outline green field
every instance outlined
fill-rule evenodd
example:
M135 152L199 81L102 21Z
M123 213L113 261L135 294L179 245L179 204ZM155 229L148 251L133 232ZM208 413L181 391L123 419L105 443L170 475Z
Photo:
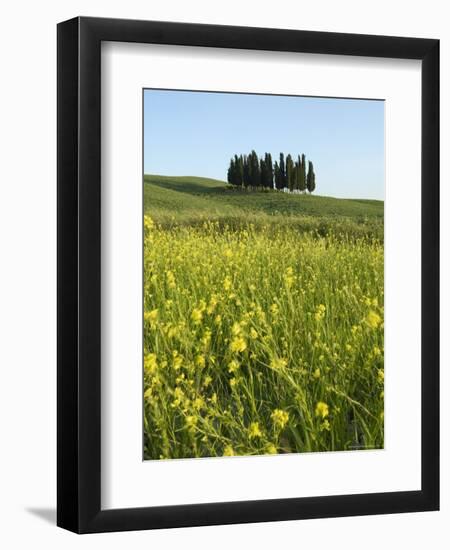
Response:
M383 201L333 199L326 197L229 189L225 182L197 177L144 176L144 457L148 459L197 457L381 448L384 443L384 294Z
M374 236L380 241L383 237L383 223L384 205L383 201L338 199L313 195L296 195L273 191L267 192L230 189L225 182L208 178L153 176L147 175L144 179L144 211L165 228L174 224L199 225L205 220L214 221L231 226L241 225L242 221L260 226L273 224L293 227L300 230L316 230L323 234L330 228L335 232L341 231L347 234Z

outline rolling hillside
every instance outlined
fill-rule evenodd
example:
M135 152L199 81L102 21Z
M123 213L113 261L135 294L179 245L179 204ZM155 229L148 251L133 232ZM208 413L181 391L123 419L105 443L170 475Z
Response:
M158 223L165 225L181 224L186 225L196 225L207 220L216 221L233 226L252 223L258 226L264 224L275 224L289 225L298 230L318 230L321 234L330 230L352 234L367 234L382 239L384 207L383 201L355 199L341 199L312 195L296 195L277 192L253 192L230 189L225 182L207 178L186 176L176 177L153 175L145 175L144 180L144 211Z

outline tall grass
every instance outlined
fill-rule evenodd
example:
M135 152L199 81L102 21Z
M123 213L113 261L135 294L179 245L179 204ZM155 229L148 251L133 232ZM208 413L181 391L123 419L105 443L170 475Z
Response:
M383 380L383 244L375 239L358 235L336 235L329 229L323 237L315 233L293 231L289 226L242 224L238 227L216 222L204 222L201 226L173 225L163 227L145 215L144 273L144 455L146 459L199 457L378 448L383 446Z

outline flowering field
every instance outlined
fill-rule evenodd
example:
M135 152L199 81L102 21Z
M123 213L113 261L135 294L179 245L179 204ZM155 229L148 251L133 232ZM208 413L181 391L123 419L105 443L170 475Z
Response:
M334 217L325 235L312 230L301 231L285 223L255 223L243 218L238 226L219 219L190 224L181 219L158 219L158 210L146 209L144 220L144 459L201 457L380 448L384 443L383 274L383 241L368 232L333 232Z

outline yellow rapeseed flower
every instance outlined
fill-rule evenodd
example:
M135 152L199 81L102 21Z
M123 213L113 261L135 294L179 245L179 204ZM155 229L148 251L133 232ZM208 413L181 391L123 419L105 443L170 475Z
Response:
M293 269L292 267L288 267L286 270L284 277L284 280L287 287L289 288L293 285L295 278L293 274Z
M324 318L326 309L325 305L321 304L320 303L316 310L315 315L315 317L316 321L320 321Z
M195 325L196 324L197 325L201 323L203 316L201 309L194 309L191 314L191 318Z
M315 412L316 416L319 416L323 418L327 417L329 414L329 408L327 404L323 402L319 401L316 406Z
M190 430L194 429L197 424L197 417L192 415L188 415L185 420L186 424L186 425Z
M249 438L251 439L256 438L260 438L262 435L262 433L259 427L259 423L257 422L252 422L249 427Z
M223 287L225 291L227 291L231 289L232 283L231 278L228 276L226 276L223 283Z
M270 366L273 370L280 370L287 366L287 360L283 358L276 358L271 361Z
M158 308L157 308L145 313L144 314L145 321L146 320L152 323L157 320L158 314Z
M287 423L289 419L289 413L280 409L276 409L272 412L271 417L273 422L275 426L276 427L280 427L278 428L283 429Z
M144 393L144 399L150 399L152 396L152 389L151 387L147 389Z
M328 419L326 419L321 423L320 427L320 431L330 431L331 427L329 422Z
M316 368L313 374L313 376L315 379L319 379L321 375L321 373L320 368Z
M196 397L198 398L194 399L193 405L196 410L199 410L203 408L205 404L204 401L205 400L201 397Z
M148 373L152 373L156 371L157 367L157 358L156 354L152 353L145 355L144 362L144 370Z
M174 356L173 361L173 366L174 370L179 370L181 366L183 361L182 357L177 355L178 356Z
M153 229L154 225L154 223L151 217L147 215L144 215L144 227L146 230L150 230Z
M174 273L172 271L168 270L166 273L166 278L169 288L175 288L176 286Z
M382 321L381 317L378 314L372 310L370 310L366 317L366 323L372 328L378 328Z
M203 383L203 385L205 388L209 386L212 381L212 377L210 375L206 375L204 380Z
M234 322L231 330L233 335L235 336L239 336L242 332L242 328L239 322Z
M226 445L224 449L223 456L234 456L235 454L235 453L232 446L230 445Z
M228 371L231 373L233 373L239 370L239 365L236 360L232 360L228 365Z
M204 355L200 355L200 354L196 356L195 360L195 364L200 367L203 368L205 367L205 359Z
M232 352L243 352L247 348L247 344L244 338L240 336L237 336L231 341L230 348Z

